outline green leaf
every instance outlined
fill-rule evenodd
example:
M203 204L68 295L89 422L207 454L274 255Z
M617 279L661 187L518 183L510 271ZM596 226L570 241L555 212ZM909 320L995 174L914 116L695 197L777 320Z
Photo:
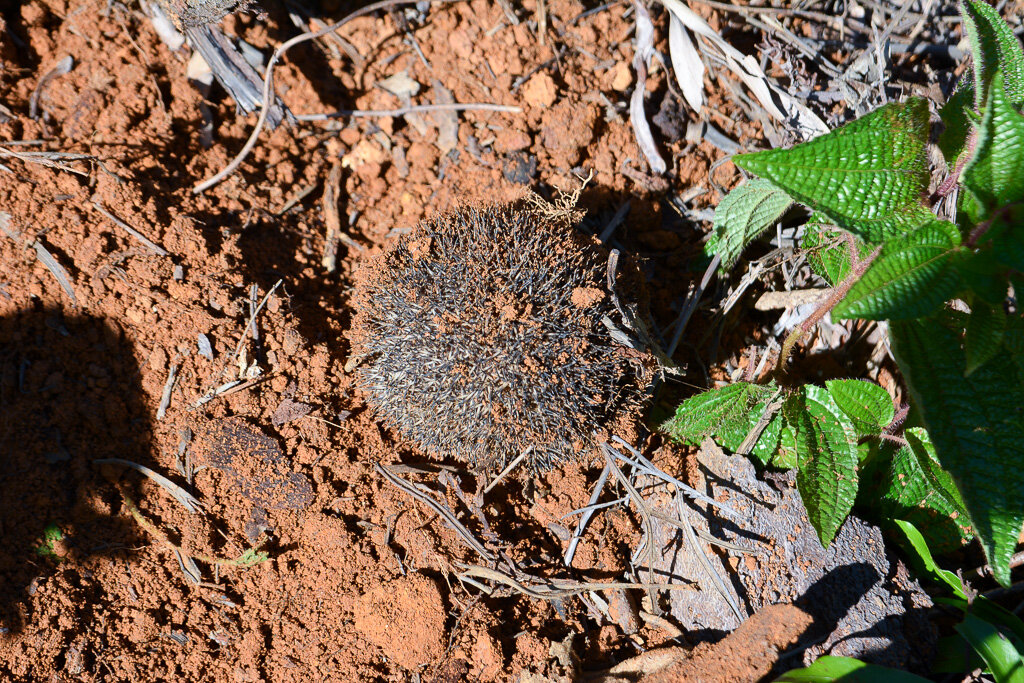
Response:
M915 554L919 563L925 571L929 573L934 581L946 584L958 598L966 600L966 595L963 590L962 582L957 575L950 571L943 569L936 563L923 535L912 523L904 520L895 520L896 524L904 534L909 544L910 548Z
M871 248L860 239L835 226L820 213L815 213L807 221L801 244L809 264L816 274L822 277L832 286L838 286L850 273L850 262L848 241L845 236L853 240L860 259L870 254Z
M972 193L979 205L981 218L988 218L999 208L1011 203L1024 200L1024 173L1020 173L1024 165L1024 117L1016 111L1003 88L1003 76L1001 72L995 72L978 135L978 141L973 155L964 168L961 183Z
M839 680L843 683L925 683L928 679L900 670L866 663L853 658L826 655L818 658L807 668L792 670L775 679L775 683L828 683Z
M989 244L986 248L970 250L962 249L956 254L955 267L961 281L962 289L968 290L974 295L971 299L980 300L994 306L1002 306L1008 294L1007 269L999 260L998 256Z
M781 411L773 415L761 434L751 451L751 455L763 466L767 466L776 455L780 447L781 435L782 430L785 424L785 420Z
M1006 327L1007 318L1002 307L993 306L980 300L975 300L966 328L965 343L966 361L965 374L969 375L980 366L992 359L1000 349Z
M785 407L787 421L794 426L798 465L797 484L811 523L815 529L823 546L828 547L851 509L857 494L858 480L858 460L856 431L851 421L833 400L826 389L812 385L807 385L788 400Z
M932 674L939 673L957 673L962 674L966 671L972 671L976 669L985 669L985 663L977 653L973 651L968 643L959 635L940 637L934 648L935 656L931 663L930 671Z
M708 247L720 256L723 271L731 269L745 247L756 239L767 229L776 223L793 203L793 199L766 179L753 179L732 190L721 201L714 213L714 233Z
M830 380L825 383L829 393L837 405L851 420L859 436L870 436L879 434L892 422L895 413L892 399L882 386L861 380Z
M1011 641L1002 634L990 623L968 613L963 622L954 628L982 657L997 683L1024 683L1024 659Z
M887 105L831 132L787 150L772 150L734 156L733 161L738 166L770 180L796 200L824 214L837 225L852 232L872 245L916 227L932 216L922 202L930 179L926 151L929 134L929 115L927 102L920 98L912 98L903 103Z
M1011 103L1018 108L1024 103L1024 51L1009 25L1002 19L997 11L984 0L963 0L960 9L974 61L975 91L975 104L979 108L987 101L995 72L1000 71L1006 74L1005 89Z
M796 430L783 417L782 422L782 427L780 431L778 447L770 463L775 467L785 470L795 469L798 465L796 443Z
M936 602L953 606L965 612L970 611L979 617L1002 628L1019 648L1024 642L1024 623L1017 616L982 596L977 596L969 602L964 592L962 583L957 575L941 568L937 565L922 535L911 523L901 520L896 520L897 525L906 537L909 545L907 549L913 553L916 558L917 569L928 573L935 582L946 584L956 597L952 599L938 597Z
M962 77L955 90L940 110L939 115L945 126L938 139L938 145L950 170L954 169L964 151L972 125L971 116L974 112L973 108L975 95L972 76L969 72Z
M1004 208L994 219L993 225L989 232L981 239L982 243L991 236L993 244L993 252L996 259L1004 265L1019 272L1024 272L1024 204L1012 204ZM1021 292L1020 288L1015 288L1016 292Z
M902 447L892 458L885 480L887 487L879 497L885 516L912 522L926 537L929 545L942 553L952 552L973 537L969 516L949 474L941 468L926 432L920 428L914 428L906 431L907 445Z
M1009 561L1024 523L1024 402L1024 385L1014 366L997 357L981 365L965 378L966 362L959 331L951 329L936 319L890 323L892 347L916 405L920 410L942 466L953 475L997 581L1006 586L1010 581Z
M960 281L955 266L955 249L960 243L959 231L953 223L933 219L910 234L887 242L878 256L861 278L851 288L844 299L832 310L834 318L905 319L931 314L957 291Z
M742 429L747 423L750 409L773 390L769 388L747 382L737 382L690 397L679 406L674 417L664 423L661 429L674 438L682 442L697 443L707 436L716 435L724 431Z

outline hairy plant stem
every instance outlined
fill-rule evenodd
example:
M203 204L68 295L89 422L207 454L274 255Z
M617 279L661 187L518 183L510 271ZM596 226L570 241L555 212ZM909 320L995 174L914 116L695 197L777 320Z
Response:
M946 178L935 191L932 197L932 203L940 198L946 197L954 190L958 183L963 169L972 156L978 138L976 129L972 128L969 132L963 150L956 161L954 167Z
M833 288L829 295L809 317L792 330L783 343L775 370L775 375L780 376L785 372L787 361L795 345L819 323L846 295L855 283L859 281L870 265L881 251L881 246L876 247L869 255L862 259L858 257L856 245L851 235L848 242L851 270L850 274L837 286Z

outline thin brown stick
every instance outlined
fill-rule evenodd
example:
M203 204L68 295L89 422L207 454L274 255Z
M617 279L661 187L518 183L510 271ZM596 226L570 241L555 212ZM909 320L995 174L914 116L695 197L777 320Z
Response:
M415 113L427 113L441 111L485 111L511 113L522 113L521 107L510 105L504 105L489 103L435 103L437 104L414 105L395 109L379 110L341 110L331 113L300 115L302 114L293 114L296 119L302 121L323 121L335 118L348 117L359 118L397 117Z

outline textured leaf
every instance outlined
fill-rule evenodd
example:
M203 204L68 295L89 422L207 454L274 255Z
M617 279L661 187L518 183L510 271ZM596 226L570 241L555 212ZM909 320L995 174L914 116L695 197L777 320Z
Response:
M798 465L796 443L796 430L783 417L779 437L779 442L778 447L772 459L771 464L775 467L785 470L795 469Z
M991 624L967 612L963 622L955 627L958 633L968 641L976 652L980 654L997 683L1024 683L1024 659L1011 641L1004 636Z
M866 663L854 658L827 655L818 658L809 667L788 671L776 679L774 683L830 683L834 681L845 683L924 683L929 680L901 670Z
M763 466L767 466L776 455L779 449L782 430L785 424L785 420L780 410L771 419L765 427L751 451L751 455Z
M922 98L912 98L904 103L888 105L831 132L787 150L772 150L734 156L733 161L738 166L770 180L796 200L824 214L838 226L847 229L873 245L909 230L928 219L931 215L922 202L930 178L926 153L929 130L928 104Z
M786 418L794 427L798 465L797 484L811 523L815 529L823 546L828 547L851 509L857 494L858 482L857 436L853 425L824 388L806 384L802 393L795 394L786 404Z
M715 211L714 226L713 249L721 258L723 270L730 270L745 247L760 236L765 230L775 224L794 201L783 191L778 189L769 181L762 179L753 179L734 189L721 201Z
M961 183L973 194L981 210L980 217L985 218L992 215L995 210L1008 204L1024 200L1024 144L1024 117L1016 111L1002 87L1003 77L1002 72L996 72L993 77L988 99L986 103L975 152L964 168Z
M974 61L975 91L975 104L979 109L988 98L991 83L996 70L1006 74L1005 89L1012 104L1019 108L1024 101L1024 51L1009 25L1002 19L997 11L984 0L963 0L960 8Z
M879 255L864 274L832 312L835 318L906 319L930 314L955 293L960 282L955 266L955 249L960 243L960 233L952 222L933 220L908 235L887 242Z
M662 424L662 430L678 440L690 443L697 443L707 436L716 435L724 430L740 430L746 425L751 407L772 391L767 387L744 382L737 382L690 397L679 406L674 417Z
M965 342L966 363L965 374L970 374L980 366L992 359L1000 349L1002 342L1007 320L1006 315L1001 307L996 307L981 301L975 301L966 329Z
M820 213L815 213L808 220L804 227L804 233L801 244L809 264L814 272L823 278L832 286L838 286L850 273L850 264L848 240L843 236L850 234L836 226ZM866 257L872 249L859 238L851 235L860 258Z
M926 432L919 427L906 431L908 444L900 449L893 457L885 481L888 488L881 493L882 510L885 516L910 521L926 536L929 545L944 554L954 551L973 536L969 517L949 474L942 470Z
M832 380L826 382L826 387L833 400L852 422L859 436L879 435L892 421L894 417L893 400L882 386L861 380Z
M949 169L953 169L960 156L964 151L968 135L972 126L971 116L973 112L975 94L972 73L967 73L961 79L953 93L939 112L940 117L945 127L938 139L938 145L943 155Z
M1014 364L998 357L978 367L965 378L965 361L958 330L951 329L937 319L924 320L892 323L890 329L893 350L918 408L921 412L942 466L953 475L997 580L1005 586L1010 582L1009 560L1014 551L1024 520L1024 397L1024 386Z
M973 250L959 250L955 260L955 266L963 287L974 294L973 299L979 299L993 306L1002 306L1008 294L1008 268L999 261L998 256L993 248L982 248Z

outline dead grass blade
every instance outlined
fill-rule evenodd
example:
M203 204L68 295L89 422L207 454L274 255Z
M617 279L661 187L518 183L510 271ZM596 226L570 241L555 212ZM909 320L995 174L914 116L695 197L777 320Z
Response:
M703 86L703 79L705 71L705 66L690 36L688 31L676 15L670 13L669 35L670 55L674 74L682 92L684 99L697 114L701 113L704 99Z
M273 69L284 53L292 47L303 42L316 39L335 32L354 19L379 10L406 4L414 4L419 0L380 0L352 12L340 21L316 31L303 33L288 40L275 50L266 66L263 91L259 117L250 136L240 152L225 168L210 178L193 187L193 194L200 194L215 185L234 172L251 151L262 129L266 124L270 108L265 104L271 100L270 95L273 88ZM478 109L480 105L453 105L430 105L437 109L447 107L452 109L472 107ZM461 2L465 0L425 0L430 3L442 3ZM502 105L483 105L488 108L496 108ZM329 115L312 115L317 116L331 117ZM296 116L299 121L305 117Z
M716 589L727 603L739 621L743 622L744 618L731 594L728 590L723 580L714 569L707 555L698 540L691 525L685 521L682 497L677 494L676 503L679 510L680 520L684 523L680 526L682 530L687 543L695 555L698 561L709 577Z
M546 600L558 600L593 591L605 591L629 589L658 590L697 590L692 586L680 584L645 583L637 582L580 582L556 579L544 582L526 584L507 574L498 570L480 566L459 564L465 570L457 577L463 580L470 578L489 580L509 587L529 597Z
M143 465L119 458L96 459L94 463L99 465L108 464L114 464L133 469L147 477L163 488L190 513L199 513L202 508L202 504L197 498L181 487L157 472Z
M638 145L643 153L654 174L661 175L668 169L666 163L659 153L644 111L644 96L646 92L647 63L653 54L654 27L646 8L639 2L634 2L634 9L636 17L636 42L633 61L633 67L636 72L637 78L629 106L630 118Z
M42 91L50 81L59 76L69 73L72 69L74 65L74 59L69 54L59 61L56 66L44 75L39 81L36 87L31 94L29 102L29 116L34 120L39 119L39 101Z
M168 252L162 247L155 243L123 221L118 218L108 211L97 201L93 201L92 204L95 209L116 225L124 230L150 250L160 256L169 256Z
M56 259L42 243L37 240L33 240L24 244L31 247L35 250L37 257L51 273L68 296L73 307L79 305L69 276L66 270ZM11 220L11 215L0 211L0 229L11 239L18 243L23 243L21 235L10 226Z
M710 27L707 23L680 0L661 0L662 4L687 28L697 35L705 38L722 53L729 69L750 89L761 105L771 116L784 123L793 126L797 134L804 140L829 131L827 125L809 109L779 88L761 69L756 60L741 53Z
M631 459L608 445L612 453L638 470L662 480L674 486L688 497L704 502L724 512L738 520L742 519L741 515L728 506L693 488L661 470L629 443L617 436L613 436L613 441L630 451L636 460Z
M236 558L225 558L196 553L189 555L169 539L166 534L144 516L130 496L121 491L122 497L129 512L140 526L175 553L182 571L190 581L197 577L201 578L198 568L192 560L197 559L209 565L235 567L249 567L267 560L270 556L267 552L260 550L266 539L262 539L257 544L249 548Z
M623 487L640 514L644 532L644 537L642 544L646 556L649 584L655 584L654 574L656 546L652 511L645 501L629 480L622 472L616 463L612 448L607 443L602 443L601 448L611 472ZM654 588L648 587L647 591L652 609L657 615L660 611L658 607Z
M563 557L563 561L566 566L571 566L578 544L589 522L596 510L597 502L611 472L610 466L606 464L592 493L587 507L583 512Z
M27 163L35 163L46 167L58 169L85 177L89 176L89 172L78 169L61 162L74 161L98 161L97 157L87 154L58 152L40 151L19 152L5 147L0 147L0 158L14 158ZM17 144L15 140L3 143L9 145Z
M493 553L486 549L458 519L452 511L445 505L437 501L431 496L419 490L412 484L393 473L386 467L374 461L374 469L392 484L418 501L426 505L444 518L466 544L488 562L494 562L496 559Z

